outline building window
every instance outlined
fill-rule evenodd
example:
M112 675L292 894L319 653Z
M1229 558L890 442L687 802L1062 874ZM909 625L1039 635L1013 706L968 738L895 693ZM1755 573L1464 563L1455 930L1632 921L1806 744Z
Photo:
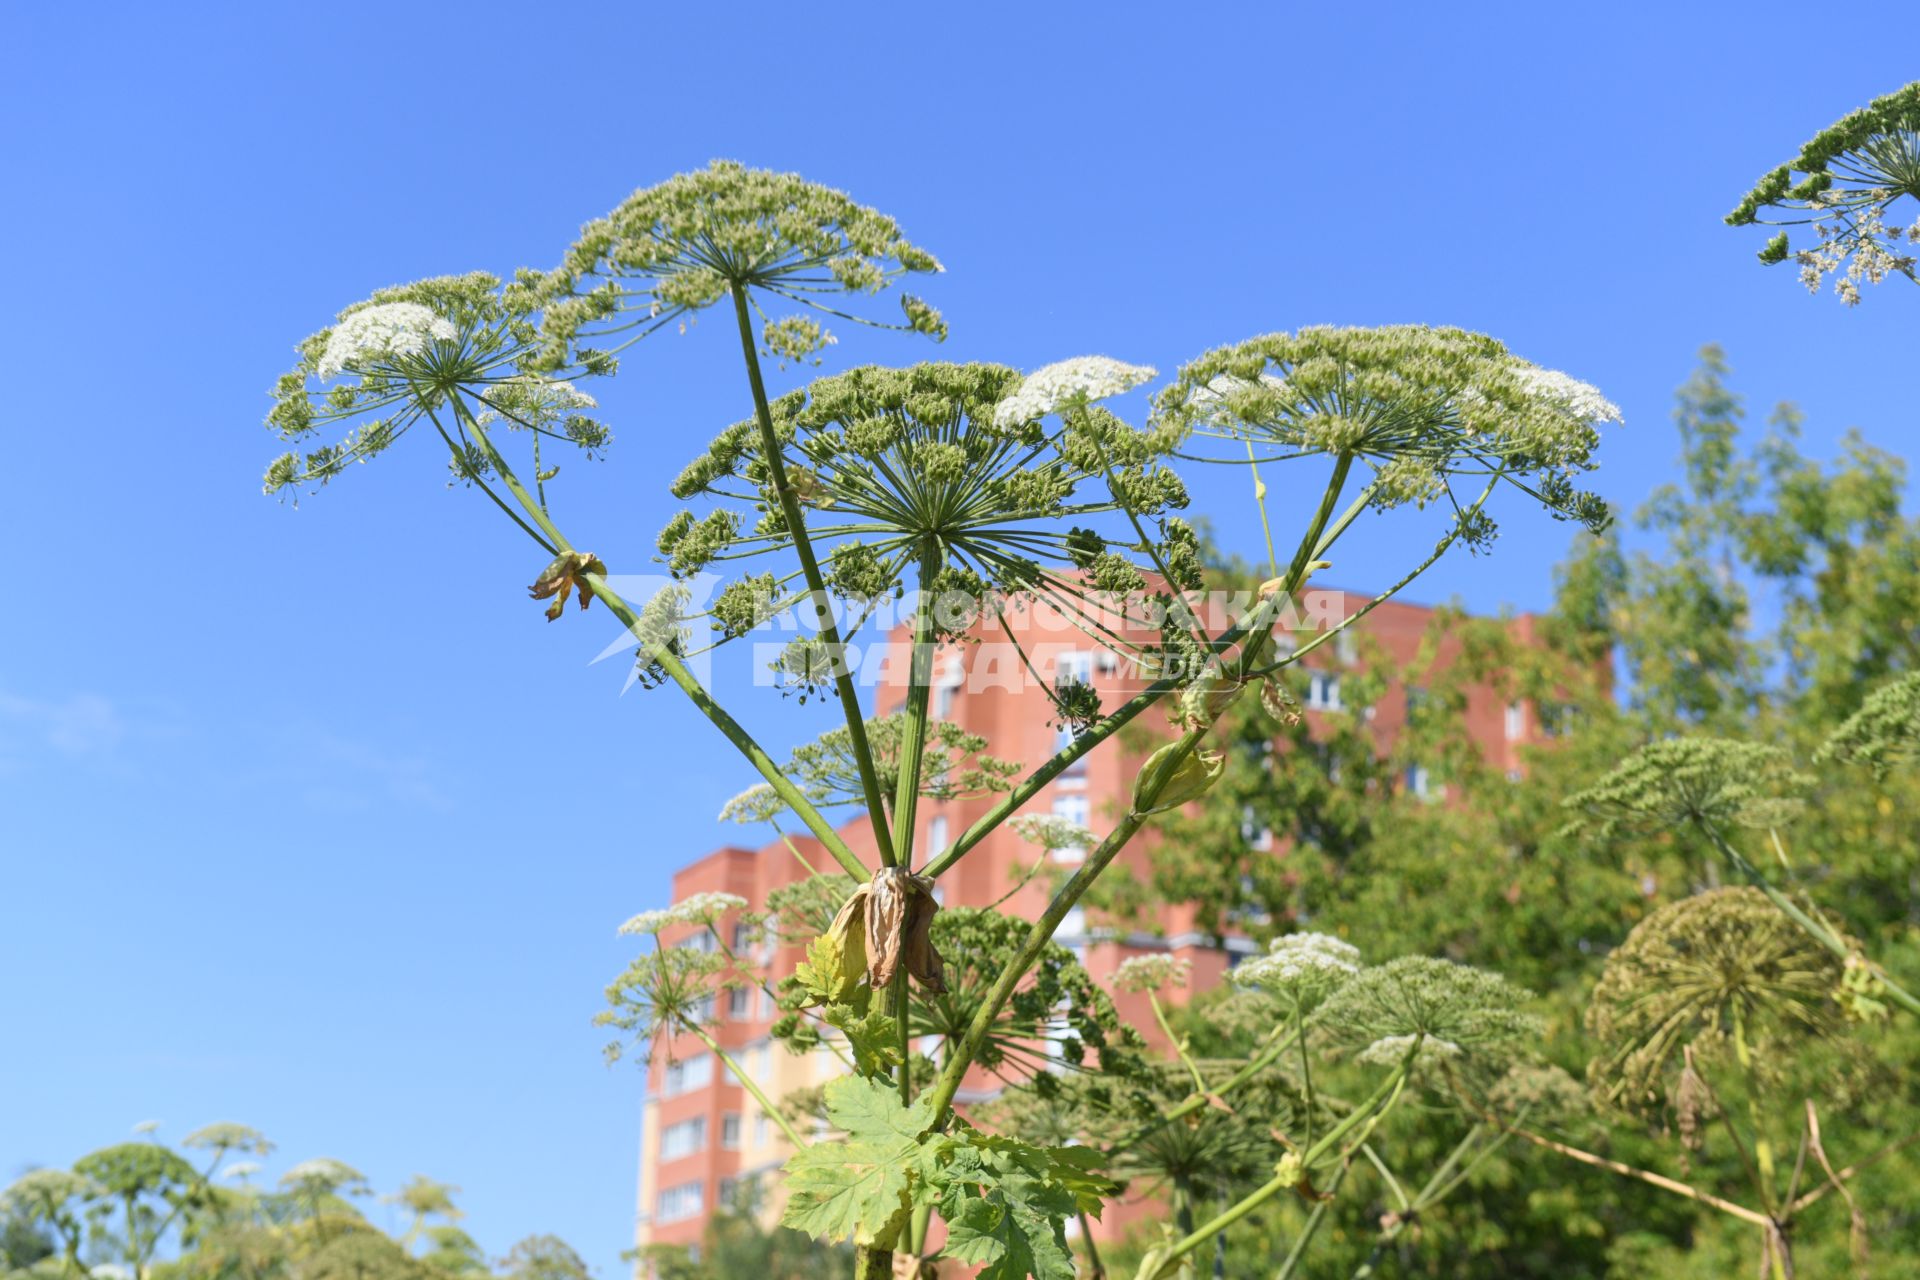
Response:
M728 992L728 1019L735 1021L745 1021L751 1017L753 990L746 988L734 988Z
M1405 786L1410 793L1424 799L1437 800L1445 795L1445 786L1433 778L1425 765L1413 764L1407 768L1405 776Z
M689 1014L696 1023L707 1024L715 1022L715 997L711 994L694 1001L689 1007Z
M738 1150L741 1144L741 1116L736 1113L725 1113L721 1119L721 1134L720 1145L724 1150Z
M1337 711L1342 709L1340 682L1339 676L1328 672L1316 671L1310 673L1306 705L1310 710Z
M1336 656L1343 665L1350 665L1356 661L1358 649L1356 634L1350 629L1343 629L1336 634L1334 641Z
M707 929L702 930L681 940L673 945L681 948L704 953L710 953L716 949L716 940L711 930Z
M929 820L927 844L927 855L930 857L938 855L947 849L949 841L949 827L948 818L944 815L936 815Z
M1525 738L1526 724L1525 707L1523 703L1515 702L1507 705L1505 712L1505 736L1508 741L1517 741Z
M1088 651L1073 650L1061 653L1055 661L1055 687L1062 687L1073 684L1091 684L1093 672L1093 654Z
M755 1147L765 1146L770 1141L771 1133L771 1125L769 1116L764 1112L756 1112L753 1119L753 1135L752 1140Z
M704 1184L697 1181L682 1184L662 1190L657 1198L654 1222L662 1224L680 1221L698 1216L704 1210Z
M1260 822L1253 805L1245 805L1243 809L1241 829L1243 838L1251 849L1263 852L1271 850L1273 845L1272 830Z
M1057 754L1071 747L1080 736L1080 729L1076 726L1070 724L1059 727L1055 736L1054 749ZM1086 758L1083 754L1066 767L1059 776L1064 779L1084 779L1087 770Z
M1057 794L1052 801L1052 812L1054 816L1083 828L1088 827L1090 820L1090 798L1084 793ZM1078 863L1084 861L1088 850L1082 847L1065 847L1050 851L1052 860L1061 863Z
M745 921L737 921L732 928L732 950L738 955L744 956L749 954L753 940L753 932L749 923Z
M938 720L947 720L951 715L957 695L962 686L964 676L956 663L942 672L933 691L932 717Z
M713 1060L710 1054L703 1054L668 1062L664 1070L662 1092L664 1097L671 1097L709 1085L713 1077Z
M706 1117L699 1116L664 1127L661 1131L659 1157L662 1162L678 1159L702 1151L706 1145Z
M758 1082L765 1082L769 1077L770 1060L768 1045L763 1041L754 1046L740 1051L736 1058L744 1072ZM741 1085L741 1077L729 1064L724 1069L724 1079L728 1084Z
M1118 673L1120 662L1119 655L1109 649L1103 647L1095 652L1095 663L1100 673L1104 675L1112 675Z

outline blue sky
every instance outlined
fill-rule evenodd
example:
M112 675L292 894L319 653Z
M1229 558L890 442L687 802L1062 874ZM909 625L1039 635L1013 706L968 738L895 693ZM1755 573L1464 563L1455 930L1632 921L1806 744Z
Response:
M950 270L925 291L953 325L943 356L1031 365L1094 351L1170 369L1209 345L1306 323L1444 322L1490 331L1526 356L1596 382L1627 411L1600 477L1607 495L1632 504L1669 471L1671 395L1704 341L1725 343L1751 405L1798 400L1816 452L1853 424L1895 449L1912 439L1913 289L1890 283L1852 312L1753 262L1761 238L1718 223L1749 183L1825 123L1910 76L1909 41L1890 30L1809 63L1805 6L1177 6L572 7L543 20L525 6L8 6L0 20L0 243L6 246L3 574L11 592L0 649L0 1179L28 1162L64 1162L152 1117L172 1136L229 1117L266 1128L289 1158L341 1157L388 1190L418 1171L462 1184L471 1227L493 1254L534 1230L565 1235L610 1277L630 1232L639 1077L601 1066L591 1014L626 952L613 927L663 894L669 870L722 838L711 816L745 779L701 723L666 691L619 697L620 666L588 663L611 633L599 611L549 628L523 595L539 556L474 495L452 491L422 438L292 509L260 497L266 390L299 339L375 287L431 274L554 263L579 225L637 188L719 156L803 172L896 215ZM578 541L638 568L669 509L663 480L745 405L732 337L715 321L651 340L600 393L619 438L604 467L573 466L557 498ZM1445 564L1413 596L1539 607L1568 529L1515 516L1492 559ZM1431 530L1397 527L1354 539L1335 576L1368 588ZM834 363L933 357L918 339L846 333ZM777 700L747 717L775 745L810 737L823 722ZM1202 486L1197 506L1250 550L1253 512L1233 493Z

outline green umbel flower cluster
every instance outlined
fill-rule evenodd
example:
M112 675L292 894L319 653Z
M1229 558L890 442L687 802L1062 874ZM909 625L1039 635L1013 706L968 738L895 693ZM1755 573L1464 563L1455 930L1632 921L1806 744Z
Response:
M1740 1039L1745 1053L1762 1056L1792 1049L1809 1036L1829 1040L1845 1027L1841 1008L1832 998L1843 977L1843 962L1784 915L1756 888L1730 886L1683 899L1652 912L1609 956L1587 1012L1587 1029L1600 1044L1589 1068L1589 1081L1599 1098L1633 1112L1678 1102L1684 1048L1715 1055Z
M381 290L342 311L334 324L298 344L299 363L277 381L267 424L287 442L303 444L322 431L341 431L337 439L276 458L267 469L265 488L270 495L328 482L352 464L370 461L423 421L444 439L457 478L481 482L495 470L491 453L474 429L494 422L594 454L606 448L611 432L583 410L596 407L592 398L565 381L530 371L538 343L533 315L524 302L510 302L497 277L479 272L434 278ZM578 374L610 374L615 366L610 357L582 352Z
M1542 1030L1538 1019L1524 1010L1532 994L1495 974L1431 957L1407 956L1363 969L1345 980L1316 1012L1312 1024L1332 1046L1352 1050L1362 1061L1379 1062L1382 1049L1406 1053L1415 1037L1433 1042L1434 1051L1448 1057L1472 1054L1487 1064L1509 1062Z
M1537 498L1554 514L1600 530L1610 521L1605 502L1576 483L1594 467L1601 424L1620 422L1620 411L1593 387L1564 374L1530 365L1490 337L1454 328L1398 325L1369 328L1313 327L1266 335L1212 351L1186 365L1156 399L1156 415L1169 429L1263 447L1276 462L1312 456L1350 457L1373 469L1372 495L1376 508L1447 501L1465 522L1467 504L1454 500L1453 479L1498 477ZM1462 531L1471 546L1492 538L1491 522L1476 514Z
M1657 833L1693 824L1711 830L1724 826L1760 828L1782 825L1797 815L1802 805L1797 795L1808 779L1794 771L1786 751L1767 744L1703 738L1662 740L1641 748L1590 788L1568 797L1564 805L1579 814L1568 826L1570 834L1588 828L1603 840L1619 834Z
M1901 247L1920 241L1920 218L1904 229L1887 221L1889 213L1904 197L1920 203L1920 80L1852 112L1808 141L1794 160L1767 173L1724 220L1730 225L1813 226L1816 242L1795 252L1785 230L1773 236L1758 255L1769 266L1793 257L1809 290L1817 290L1823 279L1836 273L1835 290L1850 306L1859 303L1861 283L1877 283L1893 273L1916 279L1915 255Z
M1867 764L1883 776L1893 764L1920 757L1920 672L1915 672L1882 686L1865 699L1859 710L1842 723L1817 753L1816 759Z
M824 552L827 586L851 600L873 602L915 584L931 559L936 625L943 635L965 630L999 597L1046 598L1070 618L1086 613L1089 590L1123 595L1146 591L1152 581L1190 590L1200 583L1198 544L1192 529L1171 513L1188 503L1185 485L1162 463L1175 439L1170 433L1141 431L1081 398L1054 411L1008 415L1027 379L1002 365L926 363L899 370L868 366L816 381L771 403L787 476L809 516L809 537ZM711 498L721 504L703 517L683 510L662 530L657 548L676 577L696 574L712 564L790 551L793 542L761 453L759 427L749 420L725 430L672 484L675 496ZM715 608L715 629L731 636L790 604L799 574L789 571L746 578L723 592Z
M1008 791L1025 766L986 755L987 740L944 720L928 724L920 765L920 796L937 801L965 799ZM796 748L785 769L810 799L823 806L858 805L865 801L849 732L844 727L830 730L815 741ZM896 714L867 720L867 739L883 797L892 798L897 790L906 717Z
M677 1035L706 1028L714 1023L716 999L723 993L744 983L723 954L686 947L657 945L650 951L637 957L604 989L608 1007L595 1015L594 1025L614 1028L621 1036L605 1044L603 1052L608 1063L620 1060L630 1047L649 1055L656 1046L669 1045Z
M636 192L610 214L587 225L558 268L543 276L526 273L516 286L545 303L546 358L558 365L584 333L617 336L624 346L742 290L750 298L757 291L840 318L877 324L827 305L828 296L876 294L904 274L941 271L934 256L906 240L895 221L838 191L792 175L752 169L730 161L714 161L709 167ZM785 360L805 360L834 340L813 317L765 318L761 334L766 352ZM876 327L918 331L943 340L947 329L939 313L915 296L902 296L903 322Z

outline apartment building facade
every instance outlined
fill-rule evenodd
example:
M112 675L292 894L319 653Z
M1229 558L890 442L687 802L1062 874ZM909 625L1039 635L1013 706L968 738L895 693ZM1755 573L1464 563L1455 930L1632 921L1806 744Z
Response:
M791 1148L745 1087L693 1037L657 1046L649 1064L643 1109L635 1239L637 1244L697 1245L708 1217L747 1181L780 1168ZM1029 616L1018 624L1025 656L1012 662L976 637L942 647L935 664L932 714L987 740L987 753L1032 769L1066 744L1040 681L1082 680L1096 687L1106 708L1117 705L1143 682L1116 655L1072 629ZM1215 986L1250 943L1231 937L1223 947L1195 929L1192 909L1174 902L1151 933L1108 928L1076 908L1055 934L1103 985L1127 957L1170 952L1192 966L1188 995ZM1088 851L1063 848L1046 855L1004 825L986 837L942 877L941 901L954 907L991 905L1020 918L1037 919L1047 903L1048 876L1020 879L1044 855L1070 870ZM736 990L722 996L711 1033L771 1099L817 1084L845 1070L829 1049L795 1057L769 1039L769 1028L779 1014L764 990ZM673 900L712 890L736 894L758 907L774 891L832 863L814 838L798 834L756 846L724 845L676 871ZM1054 778L1021 812L1054 814L1099 833L1123 810L1142 756L1115 741L1103 745ZM1411 667L1435 620L1432 609L1388 600L1365 618L1368 647L1391 681L1385 695L1364 711L1382 751L1390 750L1418 693L1393 677ZM1490 688L1475 688L1466 700L1467 729L1492 764L1517 772L1522 747L1541 735L1534 708L1508 703ZM1303 709L1311 731L1330 717L1356 713L1342 701L1342 671L1357 669L1354 648L1338 642L1321 646L1301 659L1309 674ZM997 797L922 802L917 813L917 862L933 857L993 806ZM729 919L721 931L739 930L734 953L752 958L773 983L801 959L799 947L754 948L743 927ZM1115 995L1121 1018L1145 1031L1155 1023L1143 995ZM878 863L863 815L841 829L848 842L871 865ZM874 702L879 713L897 709L906 694L904 676L880 683ZM1121 853L1119 862L1145 875L1149 833ZM666 945L711 945L711 936L686 927L663 938ZM983 1078L961 1093L960 1104L991 1097L991 1081ZM1535 619L1525 614L1508 622L1519 640L1531 643ZM1365 597L1347 595L1339 617L1366 603ZM1405 783L1418 791L1427 785L1416 765ZM1166 726L1157 709L1137 723ZM1137 1216L1119 1205L1115 1226ZM1444 641L1437 652L1443 665L1451 655Z

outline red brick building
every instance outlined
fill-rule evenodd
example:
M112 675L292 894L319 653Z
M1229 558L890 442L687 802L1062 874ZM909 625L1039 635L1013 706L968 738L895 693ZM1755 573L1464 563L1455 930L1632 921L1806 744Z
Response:
M692 1036L658 1048L648 1068L636 1226L638 1245L698 1243L707 1218L738 1182L780 1167L790 1148L750 1095ZM934 715L986 739L988 754L1033 768L1063 745L1045 694L1022 663L991 654L985 639L1004 639L996 629L979 644L944 645L935 664ZM1215 986L1248 943L1221 947L1195 930L1191 909L1171 903L1153 933L1105 929L1076 909L1056 934L1103 985L1124 958L1149 952L1170 952L1191 962L1191 992ZM825 1051L796 1057L770 1041L767 1029L778 1014L762 991L741 991L722 996L713 1035L773 1100L845 1069ZM1101 833L1124 805L1141 758L1115 741L1103 744L1042 789L1021 812L1053 813ZM757 847L723 846L674 873L673 898L722 890L761 905L773 889L809 875L783 840ZM1084 679L1100 690L1104 707L1116 706L1142 681L1082 633L1029 616L1019 624L1023 643L1040 679ZM984 839L942 877L942 900L949 905L988 906L1009 893L1040 851L1004 825ZM1469 731L1492 763L1517 771L1519 748L1539 732L1534 711L1483 688L1471 691L1465 712ZM1434 610L1390 600L1361 622L1371 648L1396 672L1408 669L1429 631ZM1343 635L1301 659L1311 676L1304 710L1311 727L1327 717L1355 713L1342 702L1340 674L1359 660ZM922 803L917 812L916 865L944 848L997 801L998 797ZM1407 718L1408 691L1396 681L1366 713L1382 751L1389 750ZM1047 878L1036 877L1000 907L1019 918L1037 919L1047 902ZM1148 1032L1154 1024L1144 996L1119 994L1115 999L1124 1020ZM842 828L851 846L872 866L878 862L864 815ZM793 970L797 947L756 956L773 981ZM903 679L881 683L875 698L879 712L897 710L904 696ZM810 864L824 869L832 863L813 838L795 834L793 842ZM1148 833L1119 855L1144 873ZM1107 1216L1107 1230L1119 1231L1138 1214L1121 1205ZM1335 622L1366 600L1332 593ZM1523 643L1532 639L1534 618L1524 615L1509 623ZM1085 853L1063 849L1050 856L1068 867ZM1157 708L1138 718L1142 726L1166 725ZM987 1097L985 1077L960 1102ZM1424 790L1425 776L1415 769L1407 785Z

